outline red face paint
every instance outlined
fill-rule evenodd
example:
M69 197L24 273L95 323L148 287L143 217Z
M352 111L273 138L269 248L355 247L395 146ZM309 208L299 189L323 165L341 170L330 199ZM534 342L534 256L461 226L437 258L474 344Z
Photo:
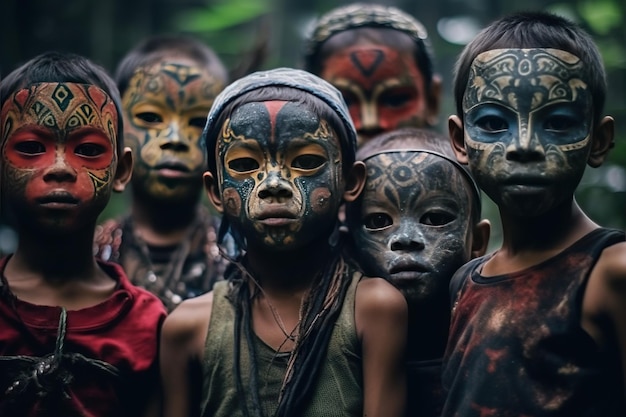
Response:
M14 202L17 207L33 209L42 208L65 209L75 211L84 206L102 208L108 200L115 173L116 158L117 111L113 102L106 93L94 86L70 83L43 83L19 91L6 101L0 114L4 129L2 152L3 169L2 186L6 201Z
M413 126L420 127L426 125L426 121L428 110L423 77L416 64L411 52L402 52L383 45L362 44L342 49L330 55L324 63L321 76L337 87L342 93L347 103L361 143L376 134L402 127Z

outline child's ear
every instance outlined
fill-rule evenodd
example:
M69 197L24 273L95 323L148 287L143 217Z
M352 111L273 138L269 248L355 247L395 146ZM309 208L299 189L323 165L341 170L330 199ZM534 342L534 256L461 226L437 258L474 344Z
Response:
M439 118L440 109L442 92L442 81L439 75L435 74L432 79L431 84L430 93L428 97L428 111L427 122L429 126L434 126L438 124Z
M449 116L448 123L449 135L451 142L453 150L459 163L464 164L468 164L467 152L465 148L464 139L464 132L463 123L461 119L455 115Z
M360 161L356 161L351 168L346 178L346 188L344 192L343 197L344 201L348 202L352 202L356 200L362 191L365 184L366 171L364 163Z
M118 163L113 184L113 191L120 193L124 191L126 185L130 180L132 176L133 166L133 158L132 151L130 147L125 147L123 150L121 155L119 156Z
M218 184L212 173L210 171L206 171L203 175L203 180L206 193L209 200L215 208L219 213L223 213L224 208L222 202Z
M592 134L592 145L589 157L588 158L588 163L590 166L595 168L600 166L605 160L609 152L614 147L614 119L609 116L605 116L594 130Z
M484 219L479 222L473 227L472 243L471 252L471 259L476 258L482 256L487 252L490 235L491 227L490 220Z

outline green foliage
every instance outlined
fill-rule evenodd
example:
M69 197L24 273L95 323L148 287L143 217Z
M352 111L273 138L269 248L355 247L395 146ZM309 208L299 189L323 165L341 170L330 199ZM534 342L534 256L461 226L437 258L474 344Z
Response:
M205 8L184 10L179 13L174 20L174 25L179 28L194 32L216 32L249 22L269 12L270 8L269 0L229 0L214 4Z
M578 10L580 14L593 31L600 35L607 35L614 29L621 25L624 17L618 5L616 0L587 0L578 4Z

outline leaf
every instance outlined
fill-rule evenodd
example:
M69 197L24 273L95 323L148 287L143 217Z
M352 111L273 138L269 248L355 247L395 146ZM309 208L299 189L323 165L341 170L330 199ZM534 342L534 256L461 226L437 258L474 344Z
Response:
M231 1L219 3L206 8L188 9L179 13L174 19L174 23L176 27L192 32L210 32L219 31L251 21L269 12L270 8L266 0L231 0Z
M581 3L578 8L579 12L593 31L598 34L603 35L609 34L611 30L622 24L622 14L620 9L614 0L589 0Z

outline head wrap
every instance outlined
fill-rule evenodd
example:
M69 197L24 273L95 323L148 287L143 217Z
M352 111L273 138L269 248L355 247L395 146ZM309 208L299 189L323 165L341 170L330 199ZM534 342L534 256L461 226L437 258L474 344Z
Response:
M430 62L434 61L427 32L423 24L410 15L397 8L393 7L374 4L356 3L336 8L321 17L317 22L305 42L305 68L313 68L319 50L324 42L334 35L347 30L361 28L384 28L396 30L407 34L418 45L418 49L423 49Z
M218 119L223 110L234 100L251 91L270 86L275 87L287 87L299 90L316 97L328 105L331 109L335 111L345 128L348 137L339 137L344 157L349 154L353 160L356 149L356 131L349 114L349 112L342 95L335 87L326 81L308 72L302 70L289 68L278 68L270 70L254 72L228 85L216 98L208 115L207 122L202 137L208 151L209 159L209 167L213 163L211 155L215 155L215 149L217 137L220 127L216 125Z

